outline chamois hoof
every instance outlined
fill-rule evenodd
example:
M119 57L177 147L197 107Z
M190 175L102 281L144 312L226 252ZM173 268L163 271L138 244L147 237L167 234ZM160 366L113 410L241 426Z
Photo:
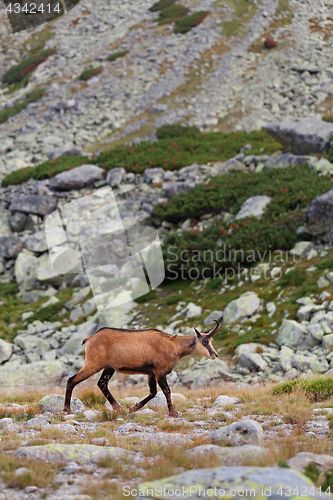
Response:
M69 414L73 414L73 411L69 408L64 408L63 411L64 413Z
M134 405L133 406L129 408L129 413L132 413L138 411L140 408L141 407L136 404Z
M180 413L174 410L170 412L169 411L169 416L174 418L178 418L182 415Z
M113 407L113 410L116 412L121 413L125 413L125 409L121 406L120 405Z

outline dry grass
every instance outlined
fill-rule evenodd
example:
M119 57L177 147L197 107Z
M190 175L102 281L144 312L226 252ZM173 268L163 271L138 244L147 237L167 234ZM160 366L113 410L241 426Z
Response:
M6 484L12 488L23 488L27 486L36 486L41 488L49 485L53 480L55 475L58 471L60 465L49 464L32 461L23 461L11 456L2 455L0 458L0 468L1 478ZM22 467L28 468L30 472L26 471L23 475L16 476L15 471Z

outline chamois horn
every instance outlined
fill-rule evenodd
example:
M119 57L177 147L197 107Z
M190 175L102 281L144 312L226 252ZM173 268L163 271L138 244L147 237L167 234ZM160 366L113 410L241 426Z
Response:
M216 326L212 329L207 330L204 332L202 333L206 334L207 337L211 337L222 327L223 323L223 319L219 320L213 320L216 322Z

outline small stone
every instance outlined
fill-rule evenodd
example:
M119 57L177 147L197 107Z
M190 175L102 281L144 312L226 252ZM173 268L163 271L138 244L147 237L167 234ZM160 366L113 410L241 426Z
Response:
M215 401L215 405L218 406L224 406L237 404L241 402L238 398L234 397L230 397L225 395L219 395Z
M15 470L15 476L19 477L23 475L30 474L32 473L31 469L25 467L21 467Z
M0 420L0 429L3 429L9 425L13 423L11 418L3 418L1 419Z
M241 420L242 421L235 422L228 426L220 428L212 433L210 437L213 444L229 444L233 446L240 446L246 444L258 445L262 442L263 431L261 425L257 422L251 419Z

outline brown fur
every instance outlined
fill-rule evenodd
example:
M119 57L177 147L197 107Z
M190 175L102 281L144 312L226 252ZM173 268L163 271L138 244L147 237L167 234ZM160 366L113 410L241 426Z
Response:
M73 389L79 383L104 369L98 385L115 410L121 408L109 391L107 385L114 372L130 374L147 374L150 390L150 395L142 401L133 406L130 411L135 411L139 409L157 394L156 382L158 382L166 397L170 415L177 416L172 404L169 388L165 376L170 373L180 358L195 352L212 359L218 356L211 343L211 336L222 326L218 324L212 332L201 334L196 330L196 336L172 336L155 329L132 330L103 327L89 338L82 341L86 346L86 356L84 365L79 372L68 380L64 410L70 413L70 401Z

